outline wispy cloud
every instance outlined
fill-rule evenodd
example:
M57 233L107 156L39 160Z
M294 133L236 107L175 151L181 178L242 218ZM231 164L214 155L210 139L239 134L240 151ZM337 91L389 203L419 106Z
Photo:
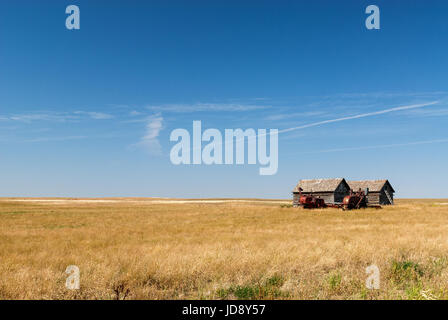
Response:
M143 114L141 112L134 110L133 110L129 112L129 115L132 116L137 116Z
M77 119L77 117L73 115L67 114L62 114L40 113L33 113L31 114L15 114L7 116L2 116L1 115L0 120L5 121L12 121L23 122L28 123L38 121L46 121L63 122L69 120Z
M446 108L428 109L422 110L424 109L416 110L410 110L408 114L413 116L420 117L437 117L448 116L448 107L444 107Z
M295 127L279 130L279 133L283 133L312 127L333 123L362 118L375 116L389 113L401 111L421 108L438 104L438 101L434 101L425 103L409 105L391 108L378 111L360 114L344 117L316 122Z
M401 106L367 113L359 114L351 116L343 117L316 122L294 127L289 128L280 130L275 134L277 134L295 131L312 127L322 126L322 125L357 119L375 116L389 113L402 111L416 109L425 107L435 105L439 103L439 101L433 101L425 103L417 104ZM271 135L270 131L263 134L258 134L257 137ZM237 140L238 141L243 141L244 137Z
M335 152L354 151L366 150L373 149L388 148L417 145L428 144L440 143L444 143L448 142L448 139L438 139L434 140L420 141L404 143L396 144L381 145L369 146L351 147L349 148L340 148L334 149L320 150L305 152L301 153L304 154L327 153Z
M61 137L43 137L26 140L21 141L23 142L27 142L31 143L40 142L50 142L55 141L53 142L61 141L78 140L82 139L86 139L89 137L85 136L63 136Z
M18 114L4 115L0 116L0 121L14 121L27 123L36 122L44 122L42 121L51 122L57 122L74 121L83 119L83 117L87 117L91 119L98 120L110 119L115 116L101 112L98 112L74 111L76 112L67 112L63 113L51 112L42 112L32 113Z
M331 95L321 96L318 98L325 98L332 99L340 97L341 98L395 98L414 97L418 97L422 98L427 97L435 97L444 96L448 95L448 91L438 91L416 92L389 92L386 91L382 92L364 92L340 93Z
M87 139L88 137L89 136L84 136L78 135L80 136L65 136L43 137L38 137L27 139L18 139L14 137L0 137L0 142L9 143L34 143L55 142L61 142L75 140Z
M86 115L93 119L98 120L110 119L114 117L113 115L101 112L93 112L79 111L75 111L74 114Z
M322 111L308 111L306 112L298 112L282 113L269 115L264 118L264 120L273 121L277 121L287 119L302 117L321 117L329 113Z
M240 112L251 111L270 108L270 106L259 105L243 104L235 104L213 103L198 103L196 104L173 104L157 105L153 105L147 106L148 110L163 112L181 113L202 112Z
M147 119L146 130L145 134L137 145L143 147L148 152L154 155L160 155L162 152L160 143L158 139L160 132L163 128L163 117L159 114L157 114L148 118Z

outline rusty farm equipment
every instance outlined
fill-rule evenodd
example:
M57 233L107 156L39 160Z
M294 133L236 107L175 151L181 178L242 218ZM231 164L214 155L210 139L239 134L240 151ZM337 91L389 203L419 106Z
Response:
M303 195L302 193L303 189L299 188L299 197L298 206L306 209L325 208L328 206L325 203L324 199L310 195Z
M382 207L378 205L369 205L367 197L368 189L364 190L359 189L357 192L350 191L350 194L344 197L342 203L328 204L325 203L324 199L310 195L306 195L302 194L303 189L299 188L299 197L298 206L306 209L329 208L338 208L344 210L351 210L365 208L375 208L379 209Z
M345 196L343 200L342 207L343 210L350 210L355 209L366 208L367 206L367 201L366 192L360 190L354 194L352 190L349 195Z
M326 206L324 199L318 198L313 196L301 195L299 199L299 206L300 206L307 209L320 208L325 208Z

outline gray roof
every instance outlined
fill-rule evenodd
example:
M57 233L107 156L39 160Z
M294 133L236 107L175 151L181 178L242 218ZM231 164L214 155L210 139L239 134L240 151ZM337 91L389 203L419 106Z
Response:
M336 178L332 179L318 179L304 180L300 180L296 187L294 188L293 192L299 192L299 188L302 188L302 191L306 193L307 192L334 192L337 188L344 180L344 182L346 181L342 178Z
M353 191L357 191L360 189L364 189L369 188L370 193L371 192L380 192L386 183L392 188L393 192L395 192L393 188L387 179L382 179L384 180L372 180L352 181L347 181L350 187Z

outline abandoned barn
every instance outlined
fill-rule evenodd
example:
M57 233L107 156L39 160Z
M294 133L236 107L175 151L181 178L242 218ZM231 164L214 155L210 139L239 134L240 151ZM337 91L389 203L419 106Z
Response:
M330 204L341 203L346 195L350 195L350 191L356 192L360 189L366 191L368 204L375 205L392 205L394 201L393 199L395 191L388 180L377 180L347 181L343 178L336 178L334 179L323 179L301 180L299 182L293 190L293 205L298 205L299 203L300 194L307 196L312 196L324 199L326 204Z
M393 199L395 191L391 185L388 180L365 180L361 181L348 181L351 190L356 191L360 190L358 189L364 190L368 189L367 199L369 204L378 205L392 205L394 201Z
M299 198L300 190L303 195L312 195L316 197L324 199L325 203L329 204L340 203L342 202L344 197L350 193L350 187L344 178L337 178L333 179L323 179L301 180L299 182L293 191L293 205L297 205L299 202Z

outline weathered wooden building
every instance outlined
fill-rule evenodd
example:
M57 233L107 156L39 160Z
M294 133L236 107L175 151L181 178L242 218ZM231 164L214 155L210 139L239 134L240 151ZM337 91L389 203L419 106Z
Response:
M350 194L350 187L344 178L336 178L334 179L322 179L304 180L300 180L292 192L293 194L293 205L298 205L299 201L300 188L303 195L312 195L316 197L324 199L325 203L330 204L341 203L346 195Z
M388 180L365 180L361 181L348 181L348 185L350 186L350 189L356 192L360 189L364 190L368 189L367 199L369 204L376 205L392 205L394 201L393 199L395 191L391 185Z

